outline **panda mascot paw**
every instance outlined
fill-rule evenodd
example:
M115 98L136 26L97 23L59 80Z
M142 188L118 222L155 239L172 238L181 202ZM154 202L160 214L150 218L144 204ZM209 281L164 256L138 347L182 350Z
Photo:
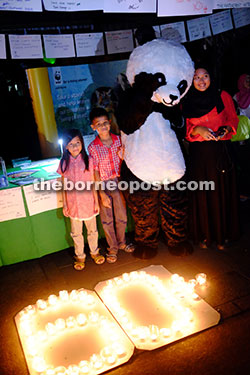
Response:
M185 247L186 236L185 227L187 219L187 201L183 196L183 192L164 188L167 186L172 186L185 175L185 162L178 138L175 131L183 125L182 118L179 108L180 101L191 86L194 72L193 62L183 45L162 39L155 39L134 49L128 61L126 75L131 86L126 90L120 98L116 115L119 127L121 131L122 142L125 147L124 159L121 172L121 179L130 182L138 181L141 185L137 191L126 191L125 196L135 223L135 240L138 245L138 250L134 255L141 253L141 249L145 248L155 250L158 245L159 224L158 213L161 213L161 226L168 241L168 246L177 250L181 244ZM141 188L143 183L151 184L151 189L145 191Z

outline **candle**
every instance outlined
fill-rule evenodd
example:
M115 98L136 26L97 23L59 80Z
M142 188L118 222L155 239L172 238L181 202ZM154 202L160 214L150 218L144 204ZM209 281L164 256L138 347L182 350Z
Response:
M207 277L205 273L200 273L195 276L197 283L201 286L205 285L207 280Z

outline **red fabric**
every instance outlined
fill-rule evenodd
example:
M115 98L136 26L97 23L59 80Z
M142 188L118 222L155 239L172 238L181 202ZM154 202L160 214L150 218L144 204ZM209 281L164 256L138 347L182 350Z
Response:
M118 153L121 148L121 140L120 136L115 135L111 133L112 140L113 142L109 148L103 144L98 136L91 142L88 148L89 154L93 159L94 163L94 169L99 171L101 180L104 181L115 178L120 176L121 160L118 155Z
M191 135L191 133L196 126L201 126L209 128L213 131L217 131L221 126L230 126L233 131L227 134L223 137L223 140L231 140L232 135L236 134L239 120L237 116L232 98L227 92L223 91L222 90L221 97L225 107L218 115L216 107L212 109L209 113L199 118L190 118L186 119L186 139L191 142L197 141L201 142L205 139L200 135Z

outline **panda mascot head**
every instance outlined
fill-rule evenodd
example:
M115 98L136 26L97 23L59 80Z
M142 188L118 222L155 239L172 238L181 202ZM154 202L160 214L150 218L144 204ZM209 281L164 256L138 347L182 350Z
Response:
M134 49L128 61L126 75L131 86L120 99L117 112L118 122L122 136L122 141L125 146L125 154L124 158L126 165L135 177L145 182L165 184L174 182L183 176L185 172L185 162L175 133L171 126L174 108L177 107L182 97L186 94L192 83L194 71L194 65L184 46L165 39L155 39Z

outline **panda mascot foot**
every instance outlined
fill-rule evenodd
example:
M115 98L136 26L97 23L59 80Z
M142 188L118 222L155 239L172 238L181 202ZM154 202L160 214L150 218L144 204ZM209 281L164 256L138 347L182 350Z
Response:
M156 256L157 254L157 247L151 247L146 245L140 244L136 244L135 251L133 252L133 256L140 259L150 259Z
M193 253L193 247L191 243L187 241L183 241L173 246L168 246L168 251L169 249L170 254L177 256L185 256L189 255Z

